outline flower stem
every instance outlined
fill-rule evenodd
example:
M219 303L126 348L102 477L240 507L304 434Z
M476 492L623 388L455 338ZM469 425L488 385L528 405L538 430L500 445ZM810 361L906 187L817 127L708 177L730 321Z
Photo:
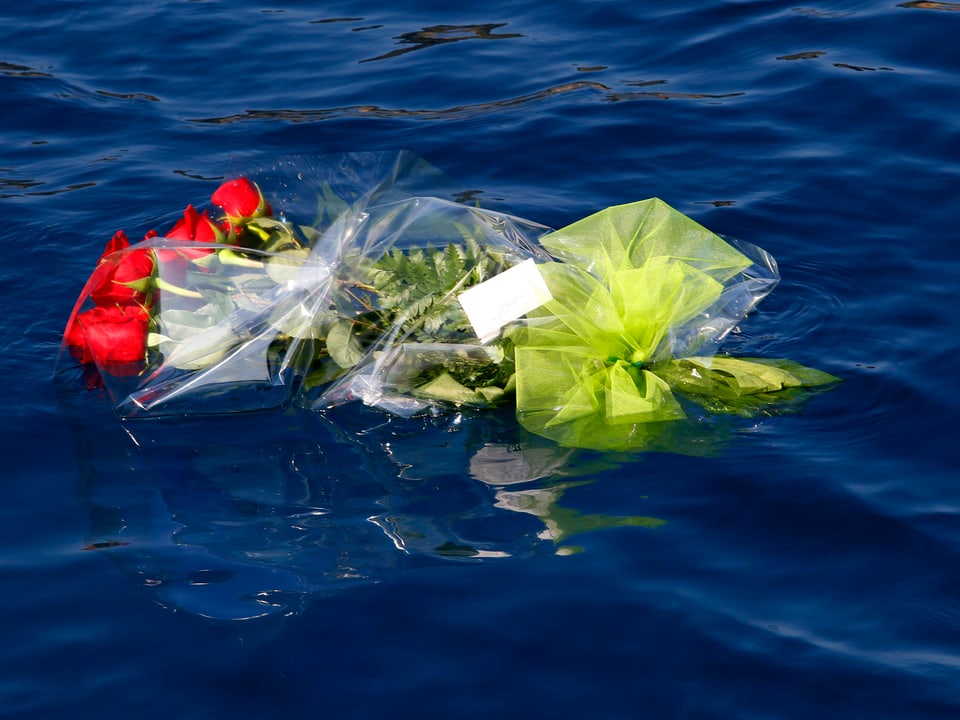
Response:
M184 297L195 298L203 298L202 294L196 291L189 290L172 284L159 277L155 280L156 287L167 292Z
M218 258L222 264L251 268L263 269L263 263L259 261L244 257L237 253L231 250L220 250L218 253Z

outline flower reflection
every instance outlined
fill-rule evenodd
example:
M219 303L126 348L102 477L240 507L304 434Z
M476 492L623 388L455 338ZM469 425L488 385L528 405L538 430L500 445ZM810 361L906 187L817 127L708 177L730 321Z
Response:
M655 527L663 521L647 517L586 514L560 502L565 492L615 465L598 454L560 448L523 435L511 418L491 414L396 421L374 411L348 411L335 418L294 411L118 424L108 416L98 423L88 407L71 413L91 527L83 548L107 555L155 601L165 607L223 621L297 615L312 598L361 584L386 581L402 570L429 564L479 561L576 552L564 542L576 534L609 527Z

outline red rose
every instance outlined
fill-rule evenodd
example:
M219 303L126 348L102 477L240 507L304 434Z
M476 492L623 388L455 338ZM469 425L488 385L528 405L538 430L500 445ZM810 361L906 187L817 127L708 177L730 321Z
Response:
M201 242L221 243L225 241L224 232L209 216L206 210L201 215L192 205L188 205L182 218L164 235L168 238ZM190 261L206 256L215 251L210 248L178 248L174 249L162 248L156 251L161 267L160 276L174 284L182 284L185 280L187 267Z
M123 230L118 230L107 244L101 256L101 259L117 251L125 249L130 246L130 242Z
M96 306L128 305L135 304L144 305L148 303L151 281L154 270L154 256L152 250L140 249L103 257L94 272L96 282L91 291L91 296Z
M210 242L214 243L223 241L223 231L208 215L207 210L201 215L192 205L188 205L183 216L166 234L167 238L188 240L202 242Z
M257 185L246 178L242 178L226 181L214 192L211 199L214 204L222 208L227 217L233 221L267 215L273 212Z
M145 358L149 315L143 308L138 306L95 307L76 316L72 321L65 334L65 338L72 355L82 363L93 363L117 375L134 374L139 370L139 365Z

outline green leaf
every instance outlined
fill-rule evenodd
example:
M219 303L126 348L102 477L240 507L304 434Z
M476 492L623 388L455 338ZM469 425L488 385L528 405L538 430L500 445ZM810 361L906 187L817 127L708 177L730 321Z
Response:
M157 315L159 327L172 327L196 329L206 328L215 323L215 319L212 313L205 312L201 309L196 311L171 309L163 311Z
M443 286L447 288L452 288L461 281L464 273L464 262L462 252L456 245L450 243L442 255L438 253L435 256L435 260L438 270L438 277Z
M401 335L413 337L424 342L439 341L457 341L473 337L471 327L455 295L478 281L474 271L483 266L495 266L498 262L474 241L464 246L451 242L441 248L431 247L419 247L405 251L394 247L371 265L365 273L376 294L376 307L381 317L379 326L385 328L397 326ZM354 276L363 278L365 270L358 268ZM483 277L489 271L483 270L478 276Z
M318 198L318 214L315 223L316 227L321 227L330 224L350 208L349 203L336 194L333 190L329 182L325 182L321 185L320 194Z
M461 384L448 373L444 372L429 382L416 389L416 396L447 402L458 405L464 404L471 405L481 405L486 403L484 395L474 391Z
M730 398L776 392L784 389L802 387L814 387L839 382L839 378L816 369L785 359L739 358L717 356L712 358L696 357L673 360L659 372L677 389L689 393L711 395L720 398Z
M282 284L297 277L306 259L310 253L309 249L298 249L285 250L281 255L270 256L265 263L266 273L275 283Z
M493 405L505 398L507 393L505 389L497 386L484 386L476 389L476 393L483 397L484 404Z
M163 344L173 342L171 338L159 333L151 332L147 334L146 345L149 347L157 347Z
M222 325L215 325L185 337L169 350L165 350L165 362L171 366L180 369L193 370L206 368L226 356L229 351L240 343L240 337L229 327Z
M331 358L342 368L346 369L355 366L362 358L364 353L358 338L354 332L354 324L347 320L339 319L331 327L327 335L327 350Z

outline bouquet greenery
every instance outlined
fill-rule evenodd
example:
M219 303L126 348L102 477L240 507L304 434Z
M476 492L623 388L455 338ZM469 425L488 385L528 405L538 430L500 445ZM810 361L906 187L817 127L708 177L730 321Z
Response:
M89 384L105 386L121 417L248 411L294 403L319 411L357 399L401 417L457 406L483 407L515 403L519 422L528 430L567 446L619 450L643 448L661 428L688 416L691 401L706 412L744 412L776 402L784 390L834 383L835 377L785 360L737 359L716 354L723 337L778 283L776 264L766 252L745 243L729 243L657 199L609 208L556 232L529 221L417 192L436 171L410 154L370 153L328 157L310 172L271 178L279 190L267 199L258 183L244 176L224 182L211 197L216 216L191 207L163 237L152 231L134 246L121 231L111 240L82 291L65 330L61 369L79 369ZM300 207L305 196L312 199L312 214Z

